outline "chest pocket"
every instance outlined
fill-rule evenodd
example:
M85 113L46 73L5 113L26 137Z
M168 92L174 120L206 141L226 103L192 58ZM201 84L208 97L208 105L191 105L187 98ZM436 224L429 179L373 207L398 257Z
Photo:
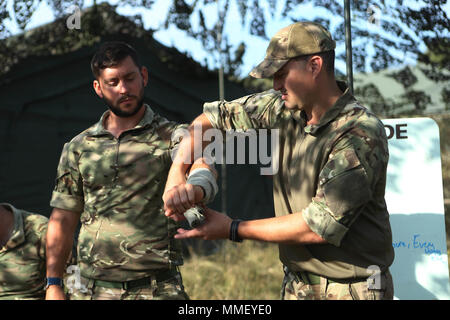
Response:
M116 178L117 170L117 148L110 147L108 148L104 148L100 151L89 150L83 151L78 163L80 173L82 177L83 185L83 189L94 189L100 186L112 186Z

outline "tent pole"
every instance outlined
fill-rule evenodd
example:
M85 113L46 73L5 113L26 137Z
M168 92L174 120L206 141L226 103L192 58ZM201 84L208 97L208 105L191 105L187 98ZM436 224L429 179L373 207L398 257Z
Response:
M224 98L225 93L224 86L224 72L222 54L222 49L221 45L222 41L222 32L224 21L221 21L221 23L218 23L218 29L217 38L219 57L219 75L218 73L219 81L219 97L220 101L224 101L225 97ZM227 191L226 166L225 160L226 158L226 150L225 146L223 149L221 169L221 211L226 214L227 208L227 199L226 195ZM219 22L221 19L221 15L220 0L217 0L218 18Z
M353 87L353 82L352 59L352 49L351 26L351 17L350 0L344 0L344 9L345 31L346 54L346 61L347 79L349 88L351 95L354 92Z

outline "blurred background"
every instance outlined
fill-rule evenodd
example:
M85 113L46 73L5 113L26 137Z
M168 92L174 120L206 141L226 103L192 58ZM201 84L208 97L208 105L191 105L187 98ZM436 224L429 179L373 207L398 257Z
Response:
M0 0L0 202L8 202L19 208L50 216L49 202L63 144L98 120L106 108L93 92L90 59L101 42L108 40L123 40L134 46L149 70L150 78L144 100L165 117L180 122L190 122L200 113L204 102L223 99L231 100L247 94L271 88L271 80L259 80L248 77L249 71L263 59L270 38L281 28L295 21L308 20L320 23L329 29L337 43L336 54L336 74L345 81L350 70L353 74L354 93L361 102L382 118L413 117L431 117L439 124L448 245L450 220L450 64L449 3L445 0L358 0L350 1L351 42L352 46L351 64L346 55L344 1L302 0L89 0ZM231 246L223 253L221 242L196 242L186 243L186 280L194 298L240 299L245 298L278 299L281 271L277 258L276 247L266 244ZM260 176L260 165L235 165L218 168L223 182L220 193L212 205L214 209L225 211L231 216L245 219L273 217L272 186L271 176ZM245 283L266 283L267 277L276 284L265 297L262 288L251 293L234 289L215 288L198 292L193 286L202 282L188 274L189 264L207 263L197 255L208 254L217 265L206 266L205 273L211 272L253 253L262 264L270 254L274 259L256 269L235 268L231 277L253 279L246 282L227 279L224 283L241 286ZM248 273L240 276L236 270Z

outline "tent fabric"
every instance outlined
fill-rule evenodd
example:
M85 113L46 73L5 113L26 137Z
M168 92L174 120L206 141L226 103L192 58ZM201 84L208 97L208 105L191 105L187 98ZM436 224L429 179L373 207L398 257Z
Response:
M19 208L49 216L51 212L49 202L54 183L56 170L63 144L97 121L106 108L96 95L92 87L93 78L90 69L90 60L96 48L85 47L62 56L52 57L29 58L17 65L0 83L0 146L2 150L0 160L0 201L10 203ZM151 52L147 48L139 39L129 39L131 43L141 55L143 65L149 68L149 83L146 89L145 102L151 105L153 109L169 119L180 122L189 122L202 112L203 102L218 100L218 86L217 75L211 72L200 75L175 72ZM258 166L253 165L227 165L227 210L231 216L243 218L260 218L273 216L272 186L270 177L260 175ZM226 80L225 86L226 98L230 100L248 94L244 88L238 84ZM220 193L210 207L220 211Z

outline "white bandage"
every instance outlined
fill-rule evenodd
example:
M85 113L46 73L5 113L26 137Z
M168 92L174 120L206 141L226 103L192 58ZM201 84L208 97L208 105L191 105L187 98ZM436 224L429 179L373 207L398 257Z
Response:
M203 188L205 195L203 201L204 203L208 203L213 201L215 196L218 191L218 186L214 174L209 169L205 168L197 168L190 172L186 183L199 186Z

